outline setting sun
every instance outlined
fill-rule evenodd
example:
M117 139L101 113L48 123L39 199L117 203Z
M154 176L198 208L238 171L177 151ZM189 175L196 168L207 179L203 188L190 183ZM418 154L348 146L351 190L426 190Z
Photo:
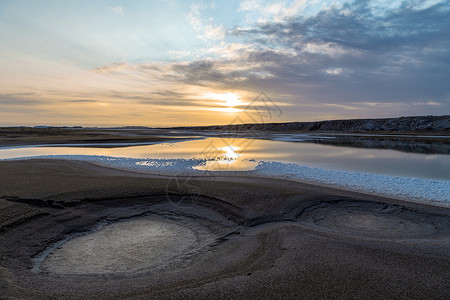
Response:
M214 94L207 94L206 97L212 99L221 101L220 105L221 104L230 108L232 108L236 106L243 105L243 103L241 99L241 96L235 93L229 92L230 93Z

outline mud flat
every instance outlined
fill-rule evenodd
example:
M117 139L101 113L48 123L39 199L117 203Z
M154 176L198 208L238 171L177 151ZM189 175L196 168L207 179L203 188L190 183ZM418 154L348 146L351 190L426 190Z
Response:
M202 228L190 220L183 226L176 221L159 216L148 216L127 220L114 222L96 231L73 235L63 240L59 248L49 247L50 251L46 251L35 259L35 272L40 271L57 274L91 274L132 273L173 263L176 259L192 255L213 241L214 235L205 229L206 233L198 233Z
M135 173L106 168L78 161L46 160L0 161L0 294L5 298L57 298L70 299L151 298L166 299L187 298L206 299L229 298L239 299L310 298L358 298L443 299L448 296L448 279L450 275L450 209L275 179L229 176L177 178ZM194 186L195 194L187 193Z
M0 127L0 147L11 147L37 145L63 145L72 146L81 144L85 147L101 147L105 148L124 147L135 144L152 144L164 142L175 142L187 139L186 137L171 133L167 130L162 129L128 128L67 128L59 127L43 128L21 127Z

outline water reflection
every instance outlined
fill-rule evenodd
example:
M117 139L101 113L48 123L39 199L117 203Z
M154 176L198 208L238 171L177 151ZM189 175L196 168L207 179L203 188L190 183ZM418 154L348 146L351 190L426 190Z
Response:
M224 147L217 148L217 156L213 157L202 157L203 159L207 159L207 161L194 168L197 170L210 171L240 171L251 170L255 168L258 164L255 160L242 159L243 154L242 151L244 149L232 145L228 145ZM223 142L227 143L226 141Z
M50 147L37 147L6 149L0 149L0 159L28 157L47 155L92 155L146 159L200 159L204 162L194 168L201 170L226 171L234 171L251 170L255 168L259 161L276 161L330 169L356 171L408 177L418 177L450 180L450 155L409 153L390 150L386 150L350 147L340 147L311 143L297 143L268 140L213 138L206 138L202 140L192 140L184 142L114 148Z
M403 137L402 138L379 136L350 136L342 135L340 136L336 136L331 139L312 139L304 142L316 143L328 145L363 148L382 149L390 149L405 152L432 154L450 154L450 139L447 137L411 137L407 138Z
M265 139L275 141L293 142L302 143L313 143L337 146L376 149L385 149L416 153L433 154L450 154L450 136L415 135L375 134L339 133L333 133L291 132L287 133L273 132L258 132L238 131L224 132L210 131L204 132L194 131L190 134L201 136L212 137L224 137L228 134L236 138L247 139ZM187 131L181 131L186 135Z
M220 148L220 150L224 151L223 157L225 158L225 163L232 163L236 161L241 155L235 152L240 149L237 147L232 146L228 146L226 147Z
M254 160L241 159L242 155L243 154L238 151L243 149L241 148L230 145L223 147L217 149L222 152L219 156L210 158L211 157L203 157L209 160L194 168L200 170L225 171L235 171L252 170L257 166L257 162Z

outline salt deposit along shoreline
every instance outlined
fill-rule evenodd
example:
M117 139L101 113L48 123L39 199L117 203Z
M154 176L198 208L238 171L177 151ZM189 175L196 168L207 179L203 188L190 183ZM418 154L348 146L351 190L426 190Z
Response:
M322 185L365 193L394 198L406 201L427 204L444 207L450 207L450 181L419 178L413 178L339 170L309 167L296 164L271 161L258 161L254 170L248 171L202 171L195 168L204 164L209 160L203 159L143 159L116 157L79 155L53 155L51 156L38 156L9 159L6 160L37 159L56 159L85 161L105 166L129 171L133 171L170 176L188 176L192 175L199 176L231 175L236 176L257 176L273 178L278 178Z

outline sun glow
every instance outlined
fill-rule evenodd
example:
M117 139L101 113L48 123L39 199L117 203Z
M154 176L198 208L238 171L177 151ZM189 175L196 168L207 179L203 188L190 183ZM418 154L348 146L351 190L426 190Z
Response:
M218 108L210 109L210 110L223 112L234 113L240 112L243 110L231 107L226 107L228 108Z
M226 106L228 108L222 109L219 110L230 112L236 112L241 110L239 109L234 107L236 106L240 106L244 104L242 100L240 95L235 93L230 92L228 93L210 93L205 95L205 98L211 99L218 100L222 103L219 104Z

